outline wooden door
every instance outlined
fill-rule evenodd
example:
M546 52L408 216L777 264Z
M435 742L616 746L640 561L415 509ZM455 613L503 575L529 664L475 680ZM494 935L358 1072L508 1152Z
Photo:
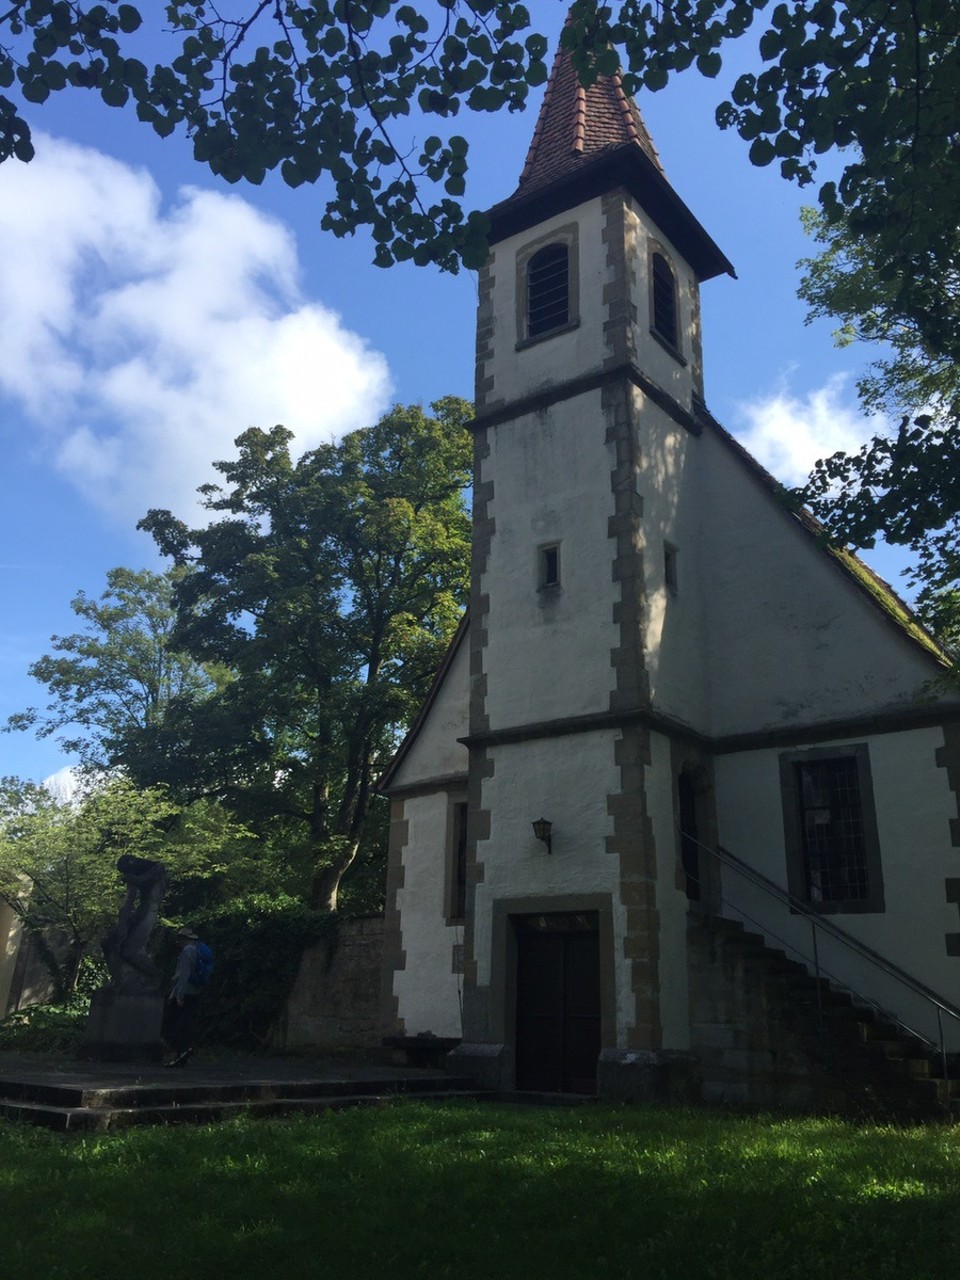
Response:
M517 1089L551 1092L594 1093L600 1044L600 982L599 923L596 911L515 917L517 956L516 1081Z

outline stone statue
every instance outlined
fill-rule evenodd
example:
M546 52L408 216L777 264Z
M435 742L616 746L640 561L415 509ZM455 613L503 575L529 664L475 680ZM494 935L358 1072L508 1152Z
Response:
M157 990L163 982L163 975L146 953L146 945L156 924L167 886L166 870L160 862L124 854L117 860L116 867L128 889L116 922L102 942L103 953L112 978L111 986L120 990Z

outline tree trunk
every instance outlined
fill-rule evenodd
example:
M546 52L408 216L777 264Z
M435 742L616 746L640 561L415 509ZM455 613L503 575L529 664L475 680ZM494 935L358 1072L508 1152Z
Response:
M65 986L67 999L76 993L86 943L82 941L77 941L72 944L68 959L65 965Z
M354 840L349 843L342 854L330 865L319 868L314 874L310 892L310 906L315 909L332 912L337 910L339 886L343 875L355 859L359 846L359 841Z

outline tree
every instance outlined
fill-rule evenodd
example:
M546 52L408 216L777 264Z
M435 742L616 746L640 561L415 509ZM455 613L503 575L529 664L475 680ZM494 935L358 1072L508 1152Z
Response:
M35 944L54 981L54 1001L64 1000L74 991L83 956L92 953L115 918L124 894L116 867L117 858L126 853L163 862L172 880L208 879L223 875L237 848L241 848L248 834L208 803L180 807L163 788L139 789L121 775L91 782L79 796L68 802L57 801L44 787L10 778L0 779L0 895L12 908Z
M938 318L903 307L904 276L913 269L908 255L894 272L885 272L877 256L878 237L857 235L847 220L834 224L808 210L806 224L823 248L818 255L799 264L806 269L799 295L810 304L809 320L830 315L841 322L834 339L842 346L856 341L878 344L882 352L857 384L867 414L883 414L900 422L894 432L878 432L855 454L838 453L819 462L799 498L813 509L835 539L861 547L872 547L880 534L890 543L910 547L918 556L912 579L920 587L919 610L953 648L956 634L956 586L960 570L960 236L956 226L943 240L944 257L952 262L940 281Z
M293 460L290 431L250 429L237 439L238 458L216 463L224 484L204 486L205 506L222 517L205 528L190 529L166 511L152 511L141 524L184 573L177 585L179 615L173 641L200 663L222 663L235 673L231 683L190 717L194 739L179 751L195 778L228 801L244 819L273 822L271 839L307 868L310 905L335 910L340 880L357 855L378 773L421 702L466 602L471 531L464 493L470 477L469 404L451 397L435 403L430 417L418 407L396 408L372 427Z
M51 700L43 712L33 707L8 719L6 730L33 729L40 738L66 731L59 742L65 752L77 755L86 767L109 770L121 763L133 779L146 786L166 776L161 750L170 721L182 718L187 708L207 697L227 678L227 673L212 666L204 667L169 645L176 617L173 595L181 570L162 573L115 568L107 573L107 588L97 601L80 592L70 605L85 625L85 631L51 639L56 653L42 657L29 668L29 673L47 687Z
M7 34L0 51L0 90L16 91L21 103L0 95L0 156L29 160L33 153L27 111L55 91L86 87L112 106L130 105L161 137L183 128L192 140L194 157L228 180L260 182L277 167L290 186L327 181L325 227L340 236L369 225L380 266L402 259L477 267L485 259L485 218L463 210L468 141L449 127L462 111L520 110L547 74L548 39L532 29L529 10L511 0L421 0L246 0L225 11L202 0L169 0L160 18L119 0L104 0L87 10L67 0L12 0L0 21ZM846 209L859 231L881 234L890 253L911 252L929 264L911 294L914 310L935 299L936 233L951 221L958 178L958 4L953 0L626 0L619 6L574 0L562 39L585 83L624 64L628 91L661 89L674 72L694 66L708 78L720 75L726 46L755 32L764 70L740 76L716 114L721 127L737 129L759 166L778 161L785 177L805 183L813 179L817 155L841 147L849 156L842 178L822 191L823 207L834 221ZM139 58L145 26L157 41L165 25L172 57L150 70ZM407 126L414 109L432 131L423 139Z

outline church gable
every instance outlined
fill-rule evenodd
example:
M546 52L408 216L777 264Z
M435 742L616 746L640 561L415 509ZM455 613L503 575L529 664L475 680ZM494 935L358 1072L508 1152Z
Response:
M933 718L942 710L960 709L960 700L940 686L945 668L937 649L889 589L852 555L828 548L810 517L791 509L774 480L706 414L699 413L699 433L688 431L649 404L637 409L647 605L644 641L653 705L715 740L732 735L794 730L828 722L886 716Z
M468 753L461 740L468 732L468 648L466 642L468 618L464 615L417 719L397 751L380 784L380 790L387 793L397 793L419 788L440 787L466 778Z
M705 553L705 620L710 670L713 734L720 736L769 729L786 730L816 723L922 714L932 720L940 710L960 709L960 700L941 686L945 668L931 643L922 643L920 629L894 617L895 598L854 557L834 555L802 517L791 512L757 467L746 466L741 452L719 431L707 429L702 437L704 486L700 543Z

